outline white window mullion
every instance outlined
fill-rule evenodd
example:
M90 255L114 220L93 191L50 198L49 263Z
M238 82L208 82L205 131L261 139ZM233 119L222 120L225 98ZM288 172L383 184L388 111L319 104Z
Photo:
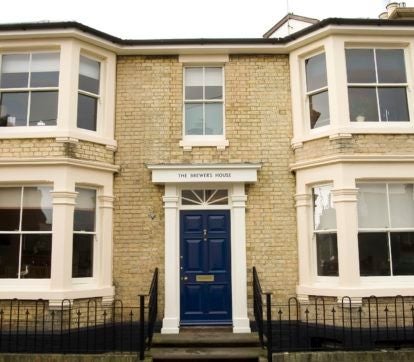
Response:
M22 230L22 225L23 207L24 187L21 188L20 207L20 211L19 230L19 251L18 270L18 279L22 278L21 277L20 275L21 271L21 267L22 251L22 237L23 239Z
M202 87L203 91L203 135L207 134L206 133L205 128L206 130L206 115L205 117L206 101L205 90L206 84L205 75L206 69L207 68L203 67L203 73L202 71L203 77L203 83Z
M389 229L392 229L391 220L390 200L389 189L389 185L387 182L386 187L387 209L388 213L388 229L387 233L388 249L388 253L390 269L390 275L393 276L392 254L391 245L391 230Z

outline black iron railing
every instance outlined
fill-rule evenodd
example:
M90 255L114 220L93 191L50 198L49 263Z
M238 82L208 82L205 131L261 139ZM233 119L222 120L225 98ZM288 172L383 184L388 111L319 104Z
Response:
M140 360L144 360L145 350L150 348L157 315L158 269L155 269L149 293L149 295L139 295L139 306L125 306L121 300L115 300L109 305L103 304L99 298L79 301L63 300L58 307L50 307L46 300L26 301L16 299L10 300L0 300L0 353L57 353L61 354L76 353L94 354L111 352L138 353Z
M289 298L286 304L277 304L272 301L272 293L263 293L256 269L253 268L254 313L259 337L263 347L267 349L268 360L271 361L272 353L279 352L308 351L335 350L370 350L386 348L414 347L414 298L398 296L387 298L378 298L374 296L364 298L357 303L349 297L344 297L338 302L332 298L324 297L310 297L309 301L301 302L295 297Z

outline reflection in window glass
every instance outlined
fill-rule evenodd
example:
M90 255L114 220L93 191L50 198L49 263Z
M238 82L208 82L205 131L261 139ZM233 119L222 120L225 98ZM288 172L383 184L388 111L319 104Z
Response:
M315 230L329 230L336 229L336 214L331 195L331 185L326 185L324 186L318 186L313 189L313 196L314 218L314 226Z
M376 49L376 57L378 73L378 83L406 83L406 77L404 57L404 51L401 49Z
M79 90L81 90L95 94L99 94L100 70L100 64L99 62L83 56L80 56L79 73Z
M319 93L309 96L310 117L311 125L311 129L316 128L324 126L329 125L330 121L329 108L329 103L328 93L327 91Z
M347 73L348 83L376 83L376 77L375 66L374 53L373 49L346 49L346 57Z
M5 92L1 94L0 106L1 110L0 121L0 126L3 127L26 126L27 120L27 115L29 92L19 92L9 93Z
M57 119L57 114L58 92L33 92L31 98L30 113L29 126L35 126L56 125Z
M74 234L73 239L73 248L72 271L72 277L76 278L93 277L93 245L94 235L84 234Z
M182 205L228 205L228 190L224 189L207 189L205 190L182 190L181 197L181 201Z
M37 279L46 278L50 278L51 268L52 226L52 208L51 187L43 186L37 187L8 187L0 188L0 278Z
M83 94L78 94L78 104L77 123L77 127L80 128L93 131L96 131L97 109L97 99Z
M372 87L348 87L349 106L350 118L352 122L378 122L378 108L377 101L376 88Z
M385 184L358 184L359 191L358 196L358 220L359 228L384 228L389 226L388 219L387 193Z
M393 270L393 275L414 275L414 232L392 232L391 235L392 264Z
M184 99L185 125L185 135L221 135L224 133L223 124L223 67L188 67L184 69L185 89Z
M381 121L386 122L409 122L408 106L407 101L406 89L401 87L388 87L386 88L378 88L378 92L380 108L381 116Z
M390 275L390 259L388 251L388 239L386 233L359 233L358 237L359 243L360 274L362 276L386 276Z
M58 87L59 79L59 59L60 57L59 53L37 53L32 55L31 69L30 84L31 87Z
M305 62L306 76L307 92L322 88L327 86L327 82L326 63L325 53L322 53L306 60Z
M320 276L339 276L338 265L337 237L336 233L328 234L316 234L317 256L317 274Z
M1 79L0 84L1 88L24 88L28 87L29 73L29 54L10 54L2 56Z
M96 199L96 190L90 189L77 188L78 195L76 200L76 204L74 214L74 231L87 231L94 232L95 230Z
M389 184L389 196L390 212L391 224L393 228L414 228L414 199L413 184Z

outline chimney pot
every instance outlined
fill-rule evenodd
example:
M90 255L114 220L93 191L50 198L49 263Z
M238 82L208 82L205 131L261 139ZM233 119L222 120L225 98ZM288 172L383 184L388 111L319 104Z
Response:
M388 14L388 18L392 12L399 7L399 3L395 2L390 2L386 7Z
M388 19L388 12L381 12L383 13L379 14L379 19L386 19L384 20Z

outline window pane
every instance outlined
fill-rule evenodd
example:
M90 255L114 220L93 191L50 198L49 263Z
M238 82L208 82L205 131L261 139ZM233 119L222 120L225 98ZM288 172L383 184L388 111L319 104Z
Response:
M404 51L401 49L377 49L376 52L378 79L378 83L405 83L406 81L405 65L404 58Z
M96 131L97 106L97 99L92 97L87 96L82 94L78 94L78 102L77 123L77 127L80 128L89 130Z
M359 184L357 187L359 188L358 199L358 220L359 228L381 228L388 227L388 213L386 189L386 184Z
M387 233L359 233L358 236L359 243L360 275L363 276L385 276L390 275L390 267L388 247L388 237Z
M77 195L74 216L74 231L88 231L92 232L95 231L96 200L96 191L91 189L76 188Z
M20 277L25 279L32 278L38 279L45 278L50 278L51 272L51 258L52 238L51 234L38 234L34 235L22 235L22 251L21 272Z
M185 68L185 99L189 100L198 99L203 99L203 68Z
M28 86L29 66L29 54L11 54L9 55L3 55L2 59L1 80L1 88L24 88Z
M185 130L186 128L185 135L203 135L203 103L192 103L190 104L185 104Z
M407 227L414 228L414 197L413 184L389 184L389 188L391 227L396 228L400 228Z
M309 98L310 113L311 129L316 128L324 126L330 123L329 103L328 90L320 93L312 95Z
M0 278L17 278L18 276L19 255L20 239L20 235L16 235L0 234Z
M378 110L376 90L375 88L361 87L349 87L348 90L349 104L350 120L356 122L375 122L379 121L378 116Z
M314 226L315 230L325 230L336 229L336 214L331 195L331 186L321 186L313 188L313 195L314 217Z
M22 230L29 231L52 231L52 202L51 187L24 187L23 192L23 203L22 226Z
M21 126L26 126L27 122L28 92L21 92L17 93L2 93L1 96L0 106L1 110L0 122L0 126L4 127Z
M205 68L205 99L222 99L223 95L223 89L222 84L223 86L222 73L222 68Z
M317 272L319 276L339 276L338 267L338 258L337 241L337 237L336 232L332 234L316 234L317 256Z
M391 233L391 243L392 257L393 275L414 275L414 233L410 232L400 232L396 233Z
M307 91L311 91L317 89L327 86L326 62L325 53L323 53L308 59L305 61L306 75Z
M57 114L58 92L32 92L31 96L31 100L29 125L32 126L56 125L57 121Z
M210 104L205 104L205 135L223 135L223 103L212 103Z
M348 83L376 83L375 63L374 58L374 53L372 49L346 49L346 57L347 75Z
M406 88L398 87L394 88L378 88L379 101L380 105L381 119L382 121L391 122L409 122L408 106L407 101Z
M208 204L223 205L227 205L228 203L228 190L205 190L206 201Z
M94 235L82 234L74 234L73 239L73 249L72 272L72 278L89 277L93 277L93 249Z
M0 188L0 231L15 231L19 230L20 213L21 195L21 188Z
M100 67L100 62L96 61L80 55L79 76L79 89L85 91L90 92L95 94L99 94Z
M37 53L32 55L31 70L30 81L31 87L57 87L59 80L59 53Z

